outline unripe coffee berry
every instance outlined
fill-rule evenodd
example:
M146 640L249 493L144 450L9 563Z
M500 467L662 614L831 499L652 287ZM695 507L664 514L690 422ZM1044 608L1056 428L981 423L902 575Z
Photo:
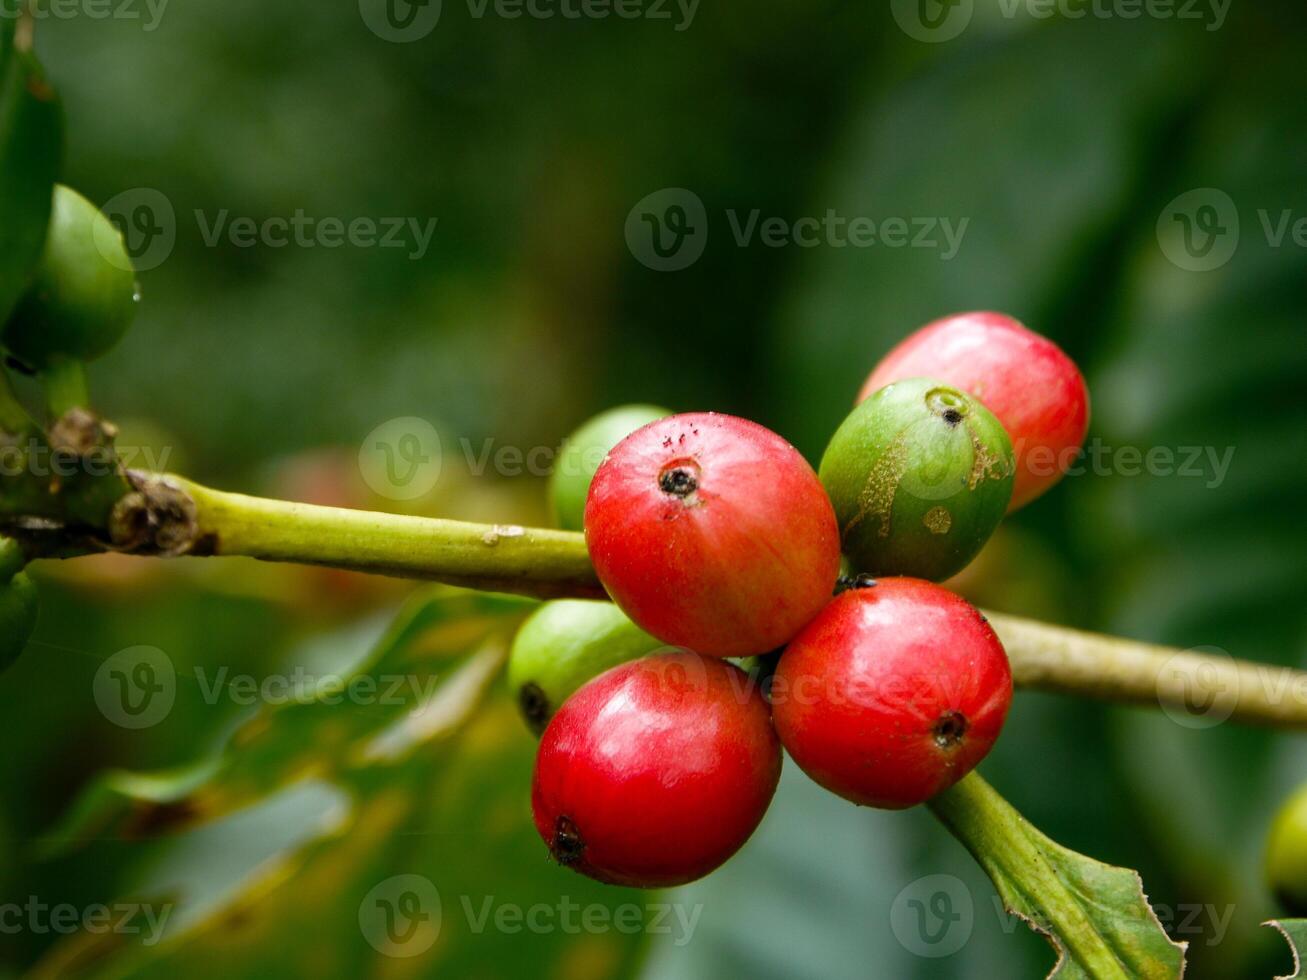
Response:
M1083 377L1074 362L1052 341L1030 330L1011 316L989 312L971 312L943 318L924 326L897 345L874 369L859 394L860 402L890 383L913 377L933 377L975 396L999 419L1012 441L1016 459L1016 478L1009 510L1014 510L1033 500L1058 481L1075 462L1089 423L1089 396Z
M18 572L6 583L0 586L0 671L7 669L23 652L36 624L38 613L38 598L36 586L24 572Z
M89 201L66 186L56 184L52 212L44 250L32 283L3 329L3 343L10 353L33 369L43 369L64 361L90 361L104 354L119 342L135 315L139 299L133 267L118 229Z
M921 803L957 782L986 756L1001 730L1011 701L1012 679L1005 651L984 617L966 601L939 586L917 579L885 578L842 593L787 647L779 662L771 689L776 730L794 762L819 784L854 803L896 810Z
M724 414L680 414L649 424L626 438L611 452L594 477L586 510L585 531L591 559L607 592L637 625L666 643L717 656L744 656L767 652L787 642L828 601L839 570L839 534L831 504L811 467L785 439L755 423Z
M584 525L584 512L590 485L596 471L609 451L628 435L644 425L672 414L669 410L652 405L634 404L613 408L590 419L565 440L549 480L549 495L558 526L568 530L581 530Z
M820 477L836 510L845 552L854 570L873 574L908 575L935 580L945 579L964 568L984 545L1004 516L1013 485L1013 455L1008 437L995 417L974 399L953 388L931 379L910 379L885 387L857 406L833 436L820 464Z
M1307 786L1303 786L1284 803L1277 813L1268 836L1265 863L1267 882L1280 903L1289 914L1296 917L1307 917Z
M521 626L514 640L508 666L508 680L527 725L539 735L565 699L587 681L616 665L645 655L661 648L663 644L637 627L611 602L586 600L557 600L542 604Z
M656 655L615 667L583 686L560 708L543 735L535 768L531 801L537 829L557 862L600 881L636 887L664 887L692 881L719 867L748 840L770 805L781 771L781 753L765 699L744 673L728 662L680 652Z
M17 23L23 7L10 4L0 17L0 174L4 174L0 184L0 325L4 324L28 286L31 274L39 260L49 223L52 181L60 169L64 139L64 119L60 102L29 45L14 44Z

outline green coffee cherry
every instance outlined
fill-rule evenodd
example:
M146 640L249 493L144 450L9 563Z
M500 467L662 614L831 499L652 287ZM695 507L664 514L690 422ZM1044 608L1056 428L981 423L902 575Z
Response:
M609 668L659 649L664 645L637 627L611 602L585 600L558 600L544 603L521 626L514 641L508 667L508 679L528 726L539 735L565 699L586 682Z
M558 525L567 530L582 530L585 505L592 478L608 452L619 442L632 432L651 422L672 414L669 410L652 405L635 404L615 408L591 418L565 441L549 480L549 492Z
M909 379L886 386L861 403L836 431L821 461L819 474L835 508L845 552L854 571L882 575L907 575L938 581L957 573L971 561L1001 521L1012 493L1014 477L1013 451L1009 438L996 418L981 404L960 391L930 379Z
M38 598L36 586L25 573L18 572L5 584L0 586L0 673L8 668L22 653L34 629L38 613Z
M1265 866L1268 884L1287 912L1296 917L1307 917L1307 786L1302 786L1281 807L1272 824L1267 843Z
M4 323L29 285L30 277L39 260L49 223L52 200L50 189L59 170L63 144L63 117L60 103L32 52L13 48L17 6L0 17L0 175L0 314L0 326Z
M44 247L33 281L0 335L9 352L33 369L46 370L68 361L90 361L106 353L120 341L135 315L139 297L132 264L118 229L91 202L64 185L55 185L52 213Z

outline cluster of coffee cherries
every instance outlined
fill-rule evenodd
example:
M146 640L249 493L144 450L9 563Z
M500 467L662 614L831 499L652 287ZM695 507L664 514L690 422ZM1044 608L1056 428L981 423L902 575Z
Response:
M832 436L817 472L782 437L751 421L715 413L670 414L653 406L632 406L599 416L570 439L551 487L560 525L584 529L589 554L612 603L578 600L547 602L526 621L515 640L509 674L528 724L542 734L531 791L535 825L556 861L601 881L643 887L675 885L706 875L734 854L758 827L779 782L783 749L816 783L857 804L898 809L920 804L958 781L986 756L1002 729L1013 691L1009 662L998 637L978 609L938 584L970 563L1006 513L1044 492L1072 462L1088 425L1088 396L1079 370L1056 345L1003 314L967 313L936 321L908 337L872 371L853 411Z
M88 200L65 185L55 185L42 249L21 290L13 296L0 296L0 339L7 368L36 377L44 388L51 425L72 408L84 407L86 386L83 364L104 355L122 339L135 315L140 298L133 265L118 228ZM15 541L0 537L0 671L22 653L37 619L37 590L23 570L25 557ZM20 445L30 434L12 430L27 424L20 410L6 410L2 438ZM6 379L0 394L8 405L16 405Z

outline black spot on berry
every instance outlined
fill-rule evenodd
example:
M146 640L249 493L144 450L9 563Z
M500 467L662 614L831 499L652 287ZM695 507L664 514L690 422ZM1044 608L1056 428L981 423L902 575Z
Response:
M969 726L968 720L962 713L955 711L947 711L939 717L931 729L936 743L941 748L952 748L960 744Z
M528 724L537 735L543 732L552 713L551 706L543 690L533 682L529 682L521 686L518 695L520 708Z
M876 587L879 581L873 576L865 572L854 576L842 576L837 580L834 594L838 595L846 591Z
M963 414L956 409L950 408L943 411L942 418L949 427L955 427L961 423L963 419Z
M560 815L556 820L554 837L550 849L555 859L564 866L570 866L579 861L582 856L586 845L575 824L568 816Z
M681 498L688 497L698 489L698 482L695 473L687 467L679 466L663 471L659 477L659 487L664 493Z

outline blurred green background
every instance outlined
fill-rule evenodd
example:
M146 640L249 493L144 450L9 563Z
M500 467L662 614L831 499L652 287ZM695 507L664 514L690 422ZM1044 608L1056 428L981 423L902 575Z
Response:
M1293 223L1307 219L1307 11L1295 2L1136 8L1123 0L1034 9L1008 0L849 5L818 1L630 8L667 18L506 17L504 8L445 0L433 29L399 44L374 32L381 4L240 1L143 5L84 4L38 21L35 46L66 105L66 181L100 204L150 188L171 205L173 247L141 277L146 302L129 339L91 370L98 407L124 425L124 443L167 451L166 466L227 489L478 519L546 521L542 479L471 466L463 447L549 447L596 410L630 400L747 415L783 433L815 461L872 364L900 337L933 317L964 309L1003 309L1057 340L1086 369L1104 472L1074 477L1008 522L958 586L991 608L1280 664L1307 666L1307 408L1307 250ZM997 911L988 881L927 814L860 811L818 790L791 765L759 835L717 875L666 896L605 889L551 865L528 823L531 740L500 692L471 723L434 728L387 757L359 750L400 715L361 705L263 710L206 695L200 677L270 676L358 664L411 587L316 571L227 562L153 563L121 559L43 569L43 617L25 658L0 680L0 903L148 903L171 910L162 937L33 927L0 930L0 975L608 977L1018 977L1043 975L1053 960L1044 942ZM1190 947L1190 977L1262 977L1290 969L1286 945L1259 923L1280 913L1259 876L1263 833L1277 801L1307 777L1303 744L1293 736L1023 692L984 774L1038 826L1066 846L1141 871L1147 893ZM218 219L292 217L299 208L312 219L438 219L429 248L246 246L204 234ZM521 608L436 595L416 603L421 640L377 652L441 679L507 633ZM358 447L375 426L408 415L431 421L447 450L439 485L418 502L375 500L359 477ZM125 729L96 708L96 671L114 652L141 644L165 651L178 672L173 710L151 728ZM739 242L736 225L827 215L933 221L935 245ZM667 188L672 202L702 202L697 260L672 272L651 268L636 203ZM436 890L441 911L402 949L378 940L369 900L405 891L404 874ZM947 944L925 944L901 910L940 874L956 899ZM1172 449L1177 472L1143 473L1124 447ZM1216 250L1190 249L1174 210L1186 207ZM566 903L592 910L590 925L563 928ZM942 242L941 222L965 229L954 255ZM512 917L541 905L535 928Z

